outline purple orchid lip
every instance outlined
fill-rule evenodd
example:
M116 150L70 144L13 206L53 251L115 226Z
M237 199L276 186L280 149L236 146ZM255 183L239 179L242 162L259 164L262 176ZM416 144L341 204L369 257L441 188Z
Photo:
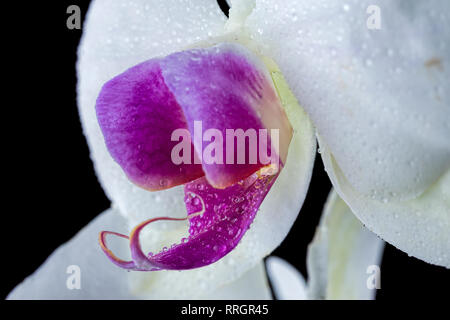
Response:
M100 233L100 243L103 250L113 263L125 269L137 271L182 270L197 268L208 265L217 261L234 249L250 226L260 205L269 191L276 179L277 175L263 176L256 173L236 185L223 189L214 189L203 177L185 185L185 201L188 212L187 218L174 218L162 217L150 219L135 227L131 233L130 237L110 231L104 231ZM190 220L189 237L184 239L180 244L175 244L169 250L164 250L157 254L144 254L140 245L139 236L144 227L154 222L163 220L176 221ZM115 256L107 247L105 237L110 234L129 239L132 261L124 261Z
M185 202L188 215L184 218L159 217L148 220L135 227L130 236L108 231L101 232L99 240L102 249L114 264L126 269L140 271L173 270L184 270L202 267L217 261L234 249L250 226L260 206L283 167L292 133L292 129L282 107L270 77L264 66L254 54L238 44L225 43L210 48L189 50L173 54L161 59L153 59L142 63L126 71L105 84L97 100L96 108L98 120L111 156L122 168L132 182L148 190L163 190L181 184L185 185ZM279 131L280 148L273 148L274 144L258 140L258 147L268 148L272 157L277 159L277 166L269 165L260 159L256 162L249 161L250 141L245 144L246 154L244 163L215 163L197 162L208 147L196 139L188 146L189 163L175 163L171 157L177 142L172 140L172 133L177 130L185 129L195 137L195 121L201 121L203 127L224 135L230 129L243 131L273 129ZM189 236L180 243L156 254L144 254L140 246L139 237L141 230L153 222L161 220L189 220ZM129 239L132 261L121 260L107 248L106 235L113 235ZM235 159L239 156L233 153Z

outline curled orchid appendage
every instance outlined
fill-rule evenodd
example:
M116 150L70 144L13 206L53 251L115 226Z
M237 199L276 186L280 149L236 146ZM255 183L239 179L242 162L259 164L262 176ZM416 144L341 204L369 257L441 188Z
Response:
M262 202L284 166L292 136L292 129L269 71L259 57L248 49L236 43L223 43L211 47L188 50L144 62L128 70L105 84L97 100L97 116L110 154L122 168L130 180L139 186L150 191L164 190L180 184L184 185L187 214L185 218L162 217L149 219L135 227L129 238L132 261L125 261L118 258L107 248L106 235L127 236L107 231L100 233L100 243L103 250L113 263L123 268L139 271L172 270L183 270L201 267L215 262L234 249L250 226ZM150 223L163 220L189 220L189 237L156 254L143 252L139 240L140 232Z

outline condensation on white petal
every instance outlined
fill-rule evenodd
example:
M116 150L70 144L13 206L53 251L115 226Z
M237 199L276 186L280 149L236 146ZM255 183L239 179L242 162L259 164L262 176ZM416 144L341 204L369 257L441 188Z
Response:
M253 39L265 46L266 54L272 57L280 67L302 106L306 109L318 131L326 142L347 180L360 193L380 200L401 199L411 199L423 192L450 168L450 80L450 44L447 40L450 32L450 2L446 0L429 1L425 0L355 0L337 1L319 0L285 1L259 0L251 15L246 19L246 25ZM369 29L366 24L377 27L370 20L376 10L380 9L381 29Z
M337 191L364 225L388 242L408 254L430 263L450 268L450 169L428 189L421 195L415 199L402 201L393 201L385 202L375 200L356 191L347 180L323 141L319 136L319 143L325 167Z
M372 274L372 266L380 266L384 243L381 239L364 227L347 206L339 197L333 189L327 201L321 220L313 241L308 248L307 264L309 276L308 283L308 296L312 299L371 299L375 297L376 290L372 287L373 283L369 278ZM371 284L370 289L367 284L369 279Z
M52 253L42 266L20 284L9 294L8 299L49 299L53 300L106 299L131 299L135 298L130 293L126 279L127 271L119 268L111 263L102 251L98 243L99 232L103 230L112 230L127 233L127 227L125 219L115 210L107 210L100 215L68 242L60 247ZM120 257L127 258L127 242L123 240L119 242L111 241L114 250ZM69 289L76 285L78 271L79 271L80 289ZM66 273L71 265L76 267L69 269L70 273ZM68 288L67 281L70 284Z
M179 217L186 215L183 202L183 191L181 187L162 192L151 193L135 186L128 180L119 165L114 162L107 150L95 115L95 102L102 85L113 77L140 62L158 56L162 56L189 46L196 42L221 34L226 20L215 0L167 0L163 1L135 0L97 0L92 3L88 13L78 54L79 58L77 66L78 78L78 100L80 115L84 131L87 138L95 168L100 181L107 195L123 214L129 219L131 224L136 224L147 218L164 215Z
M267 271L275 296L277 300L306 300L307 298L306 285L305 280L301 273L294 267L286 261L276 256L270 256L266 261Z

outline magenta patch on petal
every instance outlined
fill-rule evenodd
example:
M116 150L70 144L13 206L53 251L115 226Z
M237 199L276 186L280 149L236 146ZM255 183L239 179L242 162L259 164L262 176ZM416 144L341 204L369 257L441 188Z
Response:
M210 129L219 130L222 136L223 164L207 163L204 157L202 164L206 177L211 184L219 189L232 185L268 164L262 163L259 153L261 146L269 156L274 152L274 159L279 157L271 148L269 132L266 139L260 139L259 132L266 129L261 115L265 110L257 110L265 101L274 97L278 100L273 87L271 81L263 71L264 66L256 63L255 58L248 50L236 44L228 43L209 48L196 49L172 54L161 60L161 69L166 83L179 102L187 121L190 132L194 136L195 129L194 125L195 121L201 121L203 133ZM235 130L240 129L245 132L250 129L257 136L251 146L247 137L245 140L245 147L240 150L234 137L232 147L226 144L227 130ZM198 154L204 155L209 143L197 140L193 141ZM243 163L238 161L239 151L246 155ZM227 161L228 155L227 151L231 151L229 165ZM252 160L249 156L250 152L256 156Z
M130 237L130 245L133 261L122 261L118 259L107 249L103 234L100 240L103 250L114 263L123 268L139 271L176 270L183 270L196 268L208 265L217 261L235 248L252 223L257 211L278 176L261 176L255 173L246 179L226 189L214 189L204 177L185 185L185 201L188 212L188 217L190 225L188 238L166 250L161 251L157 254L143 254L139 241L139 235L143 228L152 222L160 220L183 220L185 219L156 218L143 223L134 229ZM127 237L123 235L115 234L123 237Z
M214 189L204 177L185 185L185 200L189 216L193 216L190 220L189 236L184 243L179 244L164 252L160 253L152 258L159 263L164 264L165 269L189 269L201 267L215 262L234 249L250 226L261 203L267 194L277 176L269 176L259 177L255 174L241 182L225 189ZM197 215L198 211L203 213Z
M146 189L155 190L165 189L188 182L204 175L200 165L190 164L175 165L171 159L171 151L179 141L171 141L171 137L174 130L188 127L183 113L173 94L168 89L164 82L158 60L149 60L130 69L106 83L103 87L97 101L96 107L97 117L104 136L107 147L112 157L122 168L132 182ZM194 163L194 149L192 149L191 163Z

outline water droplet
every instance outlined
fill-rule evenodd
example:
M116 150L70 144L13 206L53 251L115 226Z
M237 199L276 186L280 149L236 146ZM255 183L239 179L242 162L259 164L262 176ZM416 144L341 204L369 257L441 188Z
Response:
M162 187L166 187L168 183L166 179L161 179L159 182L160 186Z

